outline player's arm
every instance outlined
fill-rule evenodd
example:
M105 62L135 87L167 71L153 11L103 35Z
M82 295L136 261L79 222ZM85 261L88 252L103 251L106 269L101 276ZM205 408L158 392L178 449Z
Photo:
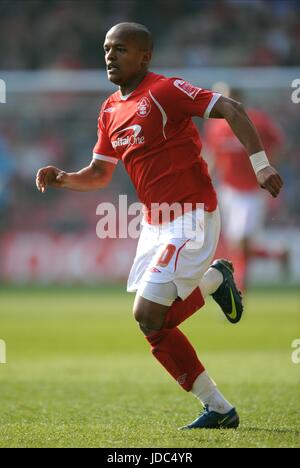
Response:
M231 128L237 137L247 150L259 184L263 188L269 191L269 192L273 197L277 197L283 185L283 181L277 171L270 165L264 150L263 145L256 129L241 103L222 96L218 100L212 109L209 116L211 118L222 118L226 119Z
M39 170L36 177L36 184L39 191L43 193L46 191L47 187L59 188L63 188L82 192L95 190L106 187L109 183L111 179L116 166L114 163L93 159L89 166L84 168L78 172L68 173L52 166L45 167Z

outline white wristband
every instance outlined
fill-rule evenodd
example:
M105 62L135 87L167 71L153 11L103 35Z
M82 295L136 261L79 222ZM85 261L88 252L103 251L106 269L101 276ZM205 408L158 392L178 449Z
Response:
M256 174L261 170L269 166L270 166L270 164L266 154L265 151L260 151L250 156L250 160L255 173Z

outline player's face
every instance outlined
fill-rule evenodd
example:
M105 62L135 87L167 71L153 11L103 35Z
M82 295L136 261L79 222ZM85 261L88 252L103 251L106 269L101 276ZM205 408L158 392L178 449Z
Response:
M134 39L119 32L112 32L107 34L104 44L105 57L108 79L112 82L120 86L125 85L138 76L146 69L151 57L151 53L143 51L140 49L138 44L134 42Z

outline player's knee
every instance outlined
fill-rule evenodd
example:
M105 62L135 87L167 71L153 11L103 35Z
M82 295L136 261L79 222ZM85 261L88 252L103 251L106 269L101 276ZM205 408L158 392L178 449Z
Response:
M139 323L139 327L142 332L145 336L150 336L157 332L157 330L149 329L140 324Z
M135 304L134 307L133 312L135 320L139 323L140 327L149 330L159 330L163 327L164 319L164 315L153 311L151 308L141 304Z
M143 328L150 330L160 330L164 327L165 318L171 305L177 297L177 288L173 282L165 283L154 283L143 281L140 285L135 299L133 311L135 319Z

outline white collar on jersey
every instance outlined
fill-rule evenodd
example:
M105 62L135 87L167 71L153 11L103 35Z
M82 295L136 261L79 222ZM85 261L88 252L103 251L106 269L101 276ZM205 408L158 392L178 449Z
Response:
M130 93L126 95L122 95L120 90L120 94L121 100L125 100L124 101L126 100L130 97L133 92Z

